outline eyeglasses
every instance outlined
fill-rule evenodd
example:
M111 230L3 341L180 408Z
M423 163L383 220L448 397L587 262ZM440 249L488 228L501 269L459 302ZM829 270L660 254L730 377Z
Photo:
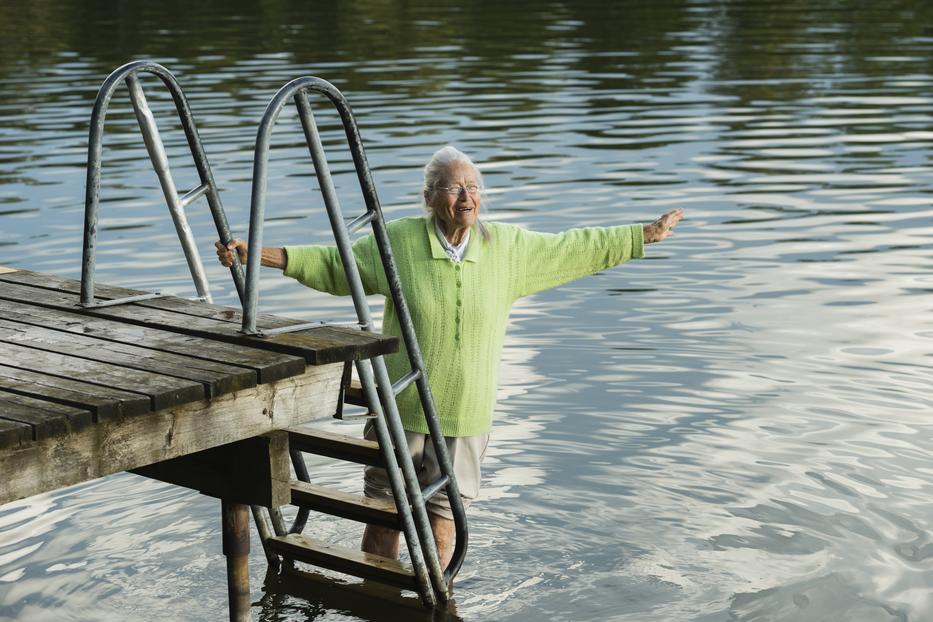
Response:
M481 189L481 187L475 184L471 184L464 187L459 185L453 186L436 186L435 189L446 193L450 195L459 196L462 192L466 192L469 196L476 196Z

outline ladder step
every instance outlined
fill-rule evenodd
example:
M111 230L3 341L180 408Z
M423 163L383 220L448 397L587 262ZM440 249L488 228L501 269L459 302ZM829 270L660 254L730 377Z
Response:
M355 437L316 429L297 427L287 428L290 449L344 460L361 464L384 467L384 462L379 449L378 443Z
M291 481L291 503L297 506L357 521L375 524L401 531L397 510L393 502L376 500L335 490L301 481Z
M351 575L417 591L417 584L414 572L409 566L397 560L332 545L297 534L290 534L285 536L275 536L268 539L267 544L271 550L285 558L303 562Z

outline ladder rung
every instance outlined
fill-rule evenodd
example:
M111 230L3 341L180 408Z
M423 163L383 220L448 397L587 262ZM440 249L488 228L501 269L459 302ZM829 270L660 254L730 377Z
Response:
M427 501L433 497L439 492L448 484L450 479L448 475L444 474L438 479L422 489L422 495L424 500Z
M373 221L376 214L375 210L370 212L367 212L356 218L347 225L348 232L352 234L358 231Z
M183 208L185 207L202 196L209 190L210 186L209 184L205 182L196 188L189 191L179 199L179 205Z
M350 404L365 407L369 407L361 385L359 381L354 379L346 390L344 397L344 402ZM421 377L421 372L417 370L413 370L392 385L393 393L397 395L415 381Z
M289 436L290 449L369 465L383 467L384 463L380 451L378 443L351 436L328 432L317 429L292 427L287 429Z
M397 560L332 545L297 534L290 534L286 536L276 536L268 539L267 544L271 550L286 558L303 562L351 575L417 591L417 584L415 574L409 566Z
M412 370L391 386L395 395L399 394L403 391L413 382L421 377L421 370Z
M362 522L380 525L397 530L401 529L395 504L390 501L383 501L346 493L328 488L300 481L291 481L291 504L304 508Z

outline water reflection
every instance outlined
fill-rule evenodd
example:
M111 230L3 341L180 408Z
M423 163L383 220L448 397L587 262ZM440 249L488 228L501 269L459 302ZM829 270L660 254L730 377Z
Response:
M99 84L110 70L132 58L154 58L171 66L187 91L233 227L245 234L256 123L273 92L292 77L317 73L346 92L359 119L383 204L391 217L416 214L421 166L437 145L452 141L484 163L492 217L543 230L643 220L680 205L689 215L676 236L642 261L535 297L516 307L506 346L494 440L485 466L484 499L472 514L471 554L456 587L459 618L513 620L923 620L933 615L933 565L926 503L933 491L928 424L932 295L930 243L931 5L910 0L876 7L839 0L824 3L676 2L661 3L522 2L437 6L421 2L282 3L233 1L186 4L39 2L0 10L0 262L75 277L79 272L88 114ZM0 619L136 618L159 612L174 619L213 619L226 608L216 502L125 474L0 508ZM128 103L118 97L107 120L98 279L116 284L194 294ZM284 244L327 241L330 236L294 114L288 112L274 138L266 238ZM267 577L256 541L251 565L256 615L269 620L380 619L374 609L324 595L284 596ZM263 310L313 319L348 319L350 305L264 273ZM323 133L346 212L358 212L357 186L333 114L320 111ZM193 171L166 95L150 94L181 188L193 183ZM311 461L323 483L358 493L358 467ZM338 521L317 521L321 537L355 547L360 528ZM212 223L203 204L188 213L204 257L211 257ZM216 302L236 302L225 270L208 265Z

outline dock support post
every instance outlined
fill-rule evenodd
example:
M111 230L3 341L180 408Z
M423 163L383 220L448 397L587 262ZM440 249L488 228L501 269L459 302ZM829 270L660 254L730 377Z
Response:
M229 612L231 622L250 622L250 597L248 559L250 547L249 540L249 506L222 499L223 531L223 553L226 557L228 588Z

